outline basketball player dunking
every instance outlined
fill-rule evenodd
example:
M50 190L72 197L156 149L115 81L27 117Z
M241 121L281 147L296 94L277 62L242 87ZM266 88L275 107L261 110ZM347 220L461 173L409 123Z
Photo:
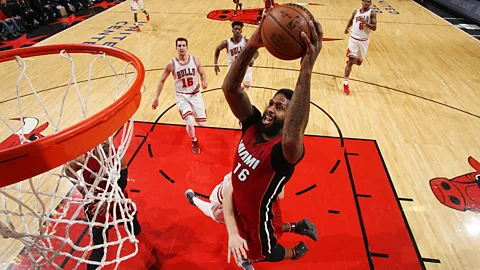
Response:
M139 9L145 14L147 22L151 21L150 20L150 17L144 6L143 0L130 0L131 10L134 14L135 29L136 31L140 31L140 29L138 23L138 18L137 14Z
M371 31L375 31L377 27L376 13L372 8L370 10L371 0L362 0L362 8L353 11L352 15L345 29L345 34L348 34L349 28L353 25L348 44L347 55L348 58L345 69L344 92L348 96L350 92L348 81L353 64L360 66L364 60L368 49L369 41L369 35Z
M223 49L226 49L228 62L228 67L230 67L233 62L238 56L245 46L248 40L243 34L242 36L242 31L244 24L241 22L235 21L231 23L233 36L227 40L223 40L217 47L215 51L214 58L214 69L217 76L220 72L220 69L218 65L218 60L220 53ZM252 67L256 58L258 57L258 50L254 55L250 63L245 76L243 80L243 85L247 90L250 88L252 81Z
M237 262L247 259L256 262L264 261L275 262L287 259L295 260L304 256L309 248L302 242L292 248L285 248L277 242L282 233L282 224L281 215L274 214L280 211L277 198L284 186L293 174L295 167L301 160L304 154L303 138L309 115L311 74L317 57L321 50L323 33L320 23L316 20L308 22L313 39L309 40L305 33L301 35L306 46L306 52L300 62L300 72L295 91L287 89L280 89L270 100L263 114L251 104L247 94L240 85L250 62L256 51L263 46L260 32L261 23L229 70L222 87L226 99L233 113L242 123L242 136L235 155L232 173L232 184L226 189L233 189L224 193L223 210L226 225L229 236L228 249L228 258L232 252Z
M177 38L176 45L178 56L169 61L161 76L154 99L152 103L152 107L155 111L159 104L159 97L163 89L165 81L171 72L175 81L175 100L181 116L186 124L186 129L191 139L192 145L192 152L196 154L200 154L200 148L195 134L194 119L199 126L204 126L207 119L204 102L200 90L200 83L198 80L198 74L201 80L201 85L203 89L207 89L207 78L199 58L191 55L187 55L188 45L188 41L184 38Z

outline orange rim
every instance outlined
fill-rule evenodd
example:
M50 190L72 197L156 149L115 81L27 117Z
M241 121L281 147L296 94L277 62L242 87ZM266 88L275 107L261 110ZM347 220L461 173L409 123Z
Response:
M0 188L35 176L60 166L85 153L113 134L129 120L139 107L141 99L141 89L145 75L144 67L141 61L134 55L129 52L116 48L96 45L76 44L59 44L55 45L36 46L0 52L0 63L13 60L15 55L24 58L35 56L59 53L63 50L70 53L106 54L132 63L137 72L136 78L128 91L103 110L92 116L55 134L49 135L29 143L13 147L0 152Z

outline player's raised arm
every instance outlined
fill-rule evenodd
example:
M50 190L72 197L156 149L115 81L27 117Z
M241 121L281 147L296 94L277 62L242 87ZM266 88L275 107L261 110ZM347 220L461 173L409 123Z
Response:
M159 103L159 97L161 93L163 90L165 81L173 70L173 63L170 61L169 61L162 74L160 78L154 98L152 104L152 109L154 109L154 110L158 107Z
M245 120L252 112L252 106L247 94L246 94L241 86L241 84L246 73L248 67L257 52L259 48L263 47L260 30L261 28L261 23L248 41L245 47L232 64L225 78L222 88L223 92L233 114L241 121Z
M289 163L294 164L300 159L303 153L303 138L305 129L308 122L310 106L310 97L311 75L317 57L321 50L323 33L320 23L316 20L308 22L312 35L312 40L309 40L305 33L302 32L302 36L307 47L307 51L301 60L301 66L298 81L289 106L287 112L284 125L282 143L283 154L285 158Z
M214 56L214 70L217 76L220 72L220 69L218 65L218 60L220 53L222 50L227 48L227 40L223 40L216 48Z

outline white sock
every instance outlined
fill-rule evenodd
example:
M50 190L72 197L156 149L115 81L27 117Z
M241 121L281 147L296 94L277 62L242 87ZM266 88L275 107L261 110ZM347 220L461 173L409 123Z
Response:
M211 209L211 204L200 199L194 196L193 201L198 208L207 216L215 220L213 213Z
M344 83L344 85L348 85L348 78L345 78Z
M187 125L186 128L187 132L189 135L192 141L197 141L197 139L195 135L195 129L193 125Z

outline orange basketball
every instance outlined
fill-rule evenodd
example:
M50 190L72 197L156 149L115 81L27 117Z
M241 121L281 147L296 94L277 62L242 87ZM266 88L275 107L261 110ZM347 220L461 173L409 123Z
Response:
M284 60L292 60L297 59L303 56L306 50L306 46L301 34L302 30L311 39L312 35L308 23L314 20L313 15L305 8L296 4L287 4L281 5L269 11L262 24L261 34L264 46L271 54L277 58Z

